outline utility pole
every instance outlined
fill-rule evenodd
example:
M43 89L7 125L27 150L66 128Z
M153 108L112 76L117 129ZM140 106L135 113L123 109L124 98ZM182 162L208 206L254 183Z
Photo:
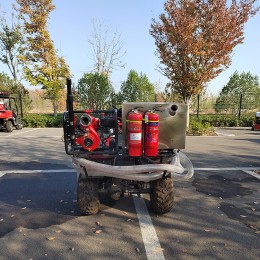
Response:
M198 94L197 97L197 119L199 117L200 103L200 94Z
M242 102L243 94L241 93L240 95L239 108L238 118L240 119L241 115L242 106Z

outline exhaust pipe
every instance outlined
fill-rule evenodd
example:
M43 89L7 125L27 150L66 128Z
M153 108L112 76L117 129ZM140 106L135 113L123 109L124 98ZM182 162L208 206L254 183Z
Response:
M87 174L87 176L104 176L117 178L138 181L142 181L147 182L159 179L163 177L165 171L170 172L172 177L183 178L188 179L192 177L194 173L193 166L191 162L186 155L180 152L175 152L175 156L172 160L170 164L149 164L143 165L121 166L115 166L98 163L88 160L81 158L73 157L72 162L78 174Z

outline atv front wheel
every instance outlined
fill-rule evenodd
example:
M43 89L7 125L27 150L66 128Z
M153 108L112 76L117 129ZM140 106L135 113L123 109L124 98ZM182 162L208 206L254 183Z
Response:
M7 121L6 124L6 128L7 132L12 132L13 130L13 125L12 121Z
M84 177L80 174L78 181L77 190L77 201L78 207L82 214L87 215L93 215L98 213L100 205L98 193L98 179Z
M174 195L173 180L171 177L167 177L169 178L155 180L150 182L152 192L150 195L150 201L152 210L157 214L164 214L168 212L172 209L174 202Z

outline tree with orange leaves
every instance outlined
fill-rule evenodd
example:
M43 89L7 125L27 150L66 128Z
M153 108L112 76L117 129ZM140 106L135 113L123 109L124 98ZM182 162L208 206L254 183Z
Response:
M244 42L244 26L250 17L254 16L260 8L254 7L255 0L242 0L238 1L234 0L228 5L227 0L168 0L164 5L165 12L159 16L159 21L152 20L150 33L154 38L161 64L160 68L163 74L169 78L172 89L181 95L185 103L189 104L191 97L202 92L208 82L217 76L231 64L231 55L235 46Z
M50 13L55 9L55 5L52 2L52 0L16 0L18 5L17 9L19 12L20 18L22 19L26 36L27 44L25 53L20 58L24 64L24 73L27 80L33 85L40 85L45 91L45 97L51 100L53 105L54 116L57 116L57 104L65 85L66 79L70 74L69 68L66 63L64 58L58 55L50 36L48 29L48 21Z

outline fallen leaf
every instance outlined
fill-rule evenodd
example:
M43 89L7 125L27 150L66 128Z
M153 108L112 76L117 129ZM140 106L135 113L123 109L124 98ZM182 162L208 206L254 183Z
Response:
M23 210L27 208L25 207L24 207L20 209L22 209Z
M75 248L73 247L69 249L72 251L75 251Z
M139 253L140 251L140 249L139 248L135 248L136 252Z
M208 229L203 230L206 232L210 232L212 230Z
M256 210L255 208L251 208L251 209L254 213Z
M32 200L28 199L27 202L32 202Z
M128 221L126 222L134 222L134 220L130 218L126 220Z
M152 251L156 252L160 252L164 251L164 249L160 247L156 248Z
M253 230L257 230L258 229L254 226L250 224L246 225L250 228L255 229Z
M101 223L97 221L97 222L94 223L98 226L102 226L102 224Z
M254 233L256 234L260 234L260 230L259 230Z
M12 218L16 215L11 215L11 219Z
M55 239L57 237L48 237L47 240L51 241Z
M95 234L99 234L103 231L101 230L95 230L94 232Z
M258 204L258 202L254 202L254 204Z
M244 215L240 215L240 217L244 218L248 217Z
M56 233L61 233L63 231L59 230L55 230Z
M3 217L1 220L0 218L1 223L3 221Z
M127 215L128 213L124 211L123 210L123 214Z

